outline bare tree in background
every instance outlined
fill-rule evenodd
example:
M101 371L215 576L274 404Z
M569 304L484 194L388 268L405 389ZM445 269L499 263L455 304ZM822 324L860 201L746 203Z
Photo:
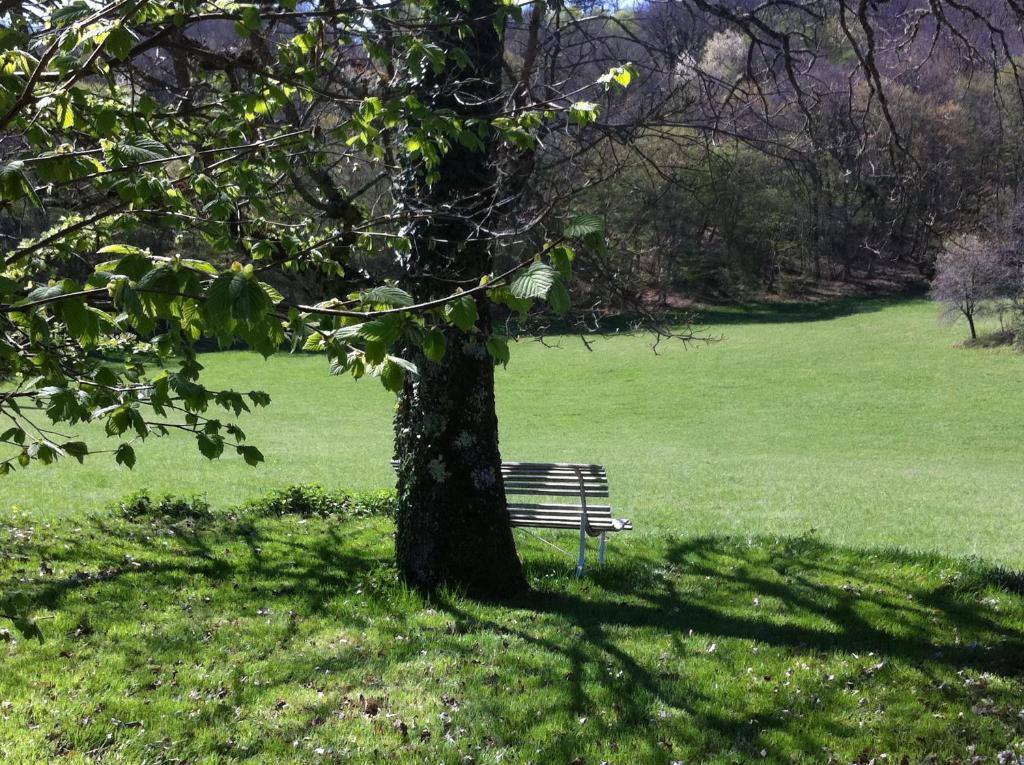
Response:
M1020 270L1015 265L1011 254L1002 242L977 236L969 236L959 242L949 244L937 259L935 278L932 283L931 294L934 299L946 306L943 316L954 321L962 315L968 322L971 340L977 340L976 319L994 309L998 302L1015 298L1021 294Z

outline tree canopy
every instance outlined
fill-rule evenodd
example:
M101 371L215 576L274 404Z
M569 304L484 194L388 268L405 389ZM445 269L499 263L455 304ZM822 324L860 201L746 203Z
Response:
M497 274L487 268L422 300L397 284L410 257L413 231L425 220L472 218L483 208L496 231L480 231L481 239L520 236L496 200L500 187L491 199L444 200L445 210L395 191L401 186L437 184L440 165L455 147L482 153L493 144L510 155L530 152L542 123L585 125L598 111L585 94L627 86L631 70L617 66L573 97L483 110L429 102L427 80L472 67L458 40L471 38L464 13L449 3L275 3L143 2L16 4L6 10L0 40L0 128L3 132L0 204L10 223L0 276L0 378L9 382L0 395L0 414L8 421L0 439L12 452L0 459L0 472L65 456L83 460L97 445L62 437L56 425L99 419L120 442L113 450L116 461L132 467L135 439L185 429L208 458L232 448L253 465L263 457L231 417L270 401L261 391L208 389L201 381L197 344L209 337L226 347L239 341L267 356L285 347L326 351L332 373L371 374L395 392L417 368L396 347L416 345L435 361L445 353L444 325L471 331L477 321L477 294L524 312L536 298L566 310L573 241L599 238L601 220L580 216L555 237L522 248L519 261ZM382 255L392 261L394 279L371 279L359 263ZM488 12L495 29L523 13L519 6L495 4ZM492 334L484 345L497 362L508 362L506 340ZM444 48L436 40L437 28L447 28Z

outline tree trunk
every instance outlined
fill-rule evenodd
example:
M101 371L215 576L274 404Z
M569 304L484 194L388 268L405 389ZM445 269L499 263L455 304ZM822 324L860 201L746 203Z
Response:
M430 591L447 584L478 598L504 597L527 589L510 527L501 475L494 393L494 364L485 347L491 328L487 299L477 299L479 320L471 333L447 326L445 356L438 362L427 360L419 349L411 352L420 374L408 380L400 397L395 421L399 505L395 554L403 580L417 589ZM471 287L492 270L492 243L483 235L503 214L499 148L492 139L482 148L469 148L455 141L441 157L429 181L424 166L411 165L396 186L396 195L406 209L431 211L406 229L411 246L404 283L419 301L450 295L455 285ZM496 0L439 0L438 7L457 24L435 24L437 43L444 51L459 47L466 55L461 69L448 62L443 70L412 79L418 99L435 111L452 111L464 119L491 120L500 112L503 44L494 23ZM461 36L456 26L470 29L473 34Z
M970 334L972 340L977 340L977 334L974 319L973 313L965 312L965 315L969 324Z
M406 582L419 589L430 591L441 585L453 585L476 597L497 598L522 592L526 586L509 524L501 472L494 394L494 365L484 345L483 335L471 336L453 328L447 332L447 351L440 364L418 357L419 378L408 382L400 398L395 421L399 503L396 548L399 569Z

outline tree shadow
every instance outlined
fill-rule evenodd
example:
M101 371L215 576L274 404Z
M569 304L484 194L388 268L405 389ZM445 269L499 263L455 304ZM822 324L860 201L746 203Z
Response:
M820 322L880 311L897 306L919 301L924 297L924 293L911 293L893 296L870 298L845 298L816 302L790 302L743 304L732 306L706 306L695 311L695 324L708 327L754 324L778 324Z
M660 327L687 326L703 332L729 326L823 322L868 313L873 313L922 300L927 294L921 291L910 291L882 297L857 297L839 298L817 301L707 305L684 311L675 310L657 314L657 322ZM522 334L552 338L567 336L597 337L643 333L652 330L650 317L625 313L584 321L545 316L540 324L536 321L516 326Z
M1000 703L1020 688L1024 651L1024 576L999 568L901 551L862 551L832 546L812 537L752 541L718 537L628 540L609 565L577 581L563 560L528 548L524 557L535 591L512 602L486 605L445 592L426 602L397 585L386 537L393 527L383 519L309 523L243 517L200 524L125 524L96 517L89 532L34 544L53 567L88 564L62 575L10 569L38 609L69 612L70 623L94 609L97 631L121 634L147 604L162 611L124 647L97 636L88 647L123 662L135 688L147 684L158 667L237 662L234 682L213 671L191 726L231 727L231 709L266 708L270 698L297 688L320 688L321 696L289 714L281 735L291 741L347 714L350 724L372 725L353 687L384 696L421 681L425 652L438 667L459 667L454 677L438 677L439 687L461 687L476 715L467 734L544 746L543 761L572 762L586 733L594 757L610 759L620 744L654 762L728 751L731 761L782 759L783 751L808 761L827 761L822 748L844 740L843 756L897 739L901 726L912 726L936 712L973 709L988 695ZM245 743L217 744L223 757L274 756L257 730ZM863 716L913 691L887 727L862 729ZM31 677L34 659L28 654L7 664L12 676ZM64 631L51 639L72 655L82 638ZM76 733L79 749L104 740L105 730ZM254 665L262 667L259 688L241 682ZM128 701L121 720L146 708ZM1009 719L1004 723L1024 733L1024 721ZM1000 680L984 690L983 677Z
M601 595L582 597L566 592L535 592L516 605L538 612L560 614L587 633L600 634L608 625L676 631L687 629L723 638L736 638L781 647L863 654L877 652L912 661L928 661L985 672L1014 673L1024 669L1024 632L1005 626L990 607L963 599L964 593L993 587L1014 595L1024 594L1024 574L965 560L968 581L914 585L875 566L880 562L934 566L938 558L896 550L837 554L837 548L813 539L797 538L776 542L770 561L758 547L746 547L729 538L705 537L669 543L664 562L691 577L704 577L715 582L714 592L684 592L673 576L637 576L635 564L620 572L612 565L595 576L601 586ZM782 618L760 618L745 609L730 609L730 601L750 602L777 601ZM985 651L963 640L946 642L936 639L936 619L948 630L967 636L984 636L991 643Z
M479 630L502 630L551 655L558 656L569 669L563 702L576 715L600 712L603 697L611 697L619 722L612 734L643 735L651 752L672 751L664 726L651 723L651 707L659 705L684 716L716 742L733 742L737 756L763 758L787 740L789 756L822 757L825 745L862 734L852 714L844 713L850 688L872 688L874 674L893 662L912 680L901 692L915 694L925 687L940 691L945 703L963 711L975 708L979 697L970 685L972 676L1020 679L1024 666L1024 632L1020 597L1016 601L1017 619L1008 626L1006 616L980 595L997 589L1012 597L1024 595L1024 575L972 561L951 569L948 578L920 575L952 562L897 550L870 552L844 550L810 539L781 540L768 548L720 537L672 541L644 562L609 567L593 575L595 585L578 592L563 588L536 591L509 605L563 623L561 641L496 620L475 621ZM728 708L726 693L717 694L699 679L700 672L672 671L663 664L666 653L709 664L720 641L737 642L786 657L856 657L861 666L813 684L813 706L837 711L808 726L805 714L786 709L774 693L746 699L740 708ZM637 634L666 636L670 649L657 657L632 650ZM455 618L475 622L464 603L448 599L440 605ZM741 674L749 657L724 657L717 672ZM599 683L593 683L596 668L617 667ZM695 636L708 647L699 652L685 642ZM572 759L573 747L568 742L558 754ZM762 615L749 604L771 604ZM967 678L955 687L949 681L952 677ZM711 584L700 589L692 585L702 580ZM1024 729L1011 715L1009 724Z

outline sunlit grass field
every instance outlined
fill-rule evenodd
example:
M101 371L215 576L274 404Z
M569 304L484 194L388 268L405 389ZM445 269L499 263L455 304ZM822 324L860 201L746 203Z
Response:
M1015 566L1024 566L1024 406L1024 357L1005 350L967 350L956 347L966 331L938 324L936 307L926 301L889 299L821 305L712 309L703 314L711 344L662 344L652 353L649 337L611 334L597 338L590 352L574 337L553 338L560 348L527 341L514 346L511 365L497 374L503 453L506 459L598 462L607 465L617 512L633 520L640 534L800 534L814 528L829 542L867 547L895 545L956 555L972 554ZM390 485L392 397L374 381L330 377L320 356L281 356L265 361L247 352L211 354L203 358L214 382L270 391L272 407L242 420L250 439L265 452L267 464L253 470L235 456L209 463L182 437L150 441L139 450L139 464L130 472L102 456L87 463L31 468L0 483L0 507L19 506L39 518L73 515L94 509L132 490L204 494L214 506L228 506L275 486L316 481L326 486L365 489Z
M27 595L47 641L0 642L0 760L11 765L46 763L443 763L447 765L669 765L676 763L811 765L858 763L1013 763L1024 754L1024 583L1019 576L964 560L895 552L868 553L811 539L640 536L618 541L608 566L576 580L571 561L536 543L524 548L533 593L500 605L474 602L448 592L427 601L398 584L389 542L393 526L387 518L216 513L210 520L143 516L128 522L107 511L74 524L34 525L28 517L0 515L0 592L14 585Z
M269 488L304 482L359 489L389 485L391 397L372 382L329 378L319 357L282 357L266 362L244 353L212 354L205 360L214 379L270 391L275 405L246 424L268 463L255 471L234 458L208 463L178 439L150 442L132 473L103 460L27 470L0 484L0 615L18 610L37 618L45 643L22 637L0 616L0 761L7 763L401 763L581 765L763 762L781 765L1024 762L1024 573L1022 449L1024 357L1005 351L958 349L961 330L938 326L927 302L889 301L707 311L708 334L719 342L685 348L625 335L598 338L591 353L569 336L555 349L524 342L498 377L504 452L509 459L597 461L607 464L615 503L638 529L611 541L608 565L575 579L572 561L525 535L518 538L532 592L502 605L476 602L449 591L427 600L398 582L385 503L332 505L328 513L242 503ZM213 505L126 512L106 504L144 485L156 493L204 494Z

